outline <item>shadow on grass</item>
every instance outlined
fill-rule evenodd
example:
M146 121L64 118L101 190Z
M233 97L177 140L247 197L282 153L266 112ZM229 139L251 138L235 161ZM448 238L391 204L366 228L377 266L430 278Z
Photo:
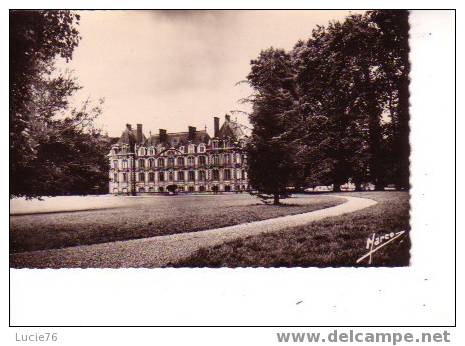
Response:
M169 265L175 267L310 267L384 266L389 267L408 266L410 258L409 215L409 192L345 192L346 196L364 197L376 200L378 204L359 211L311 223L305 226L293 228L273 233L252 236L228 242L209 248L202 248L189 257L178 262ZM382 235L387 233L405 231L404 235L380 249L372 255L372 264L368 263L368 259L357 264L357 259L367 253L367 239L374 235Z

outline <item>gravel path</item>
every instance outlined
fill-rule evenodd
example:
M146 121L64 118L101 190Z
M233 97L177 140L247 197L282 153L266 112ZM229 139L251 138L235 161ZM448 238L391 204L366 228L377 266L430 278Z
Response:
M209 247L239 238L262 233L266 233L303 225L326 218L356 211L369 207L377 203L370 199L345 196L336 196L347 200L347 202L333 207L296 215L292 215L210 230L131 240L72 247L61 249L45 250L10 254L10 267L15 268L110 268L133 267L149 268L162 267L189 256L201 247Z

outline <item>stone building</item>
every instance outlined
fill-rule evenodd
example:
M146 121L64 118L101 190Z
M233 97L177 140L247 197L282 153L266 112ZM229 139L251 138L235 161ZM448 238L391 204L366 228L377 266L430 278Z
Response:
M248 190L248 185L246 168L246 157L244 149L247 138L247 128L230 119L227 114L220 129L220 121L219 117L214 117L214 136L210 137L206 130L198 130L190 125L187 132L169 133L164 129L160 129L158 135L151 135L147 138L143 133L142 124L137 124L137 128L133 129L128 123L118 142L112 146L108 156L110 165L109 178L110 176L109 192L113 194L130 194L135 195L144 194L174 192L238 192Z

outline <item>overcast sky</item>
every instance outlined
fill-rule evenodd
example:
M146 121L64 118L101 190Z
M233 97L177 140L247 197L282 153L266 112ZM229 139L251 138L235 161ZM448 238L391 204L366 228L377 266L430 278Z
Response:
M248 75L250 60L256 58L261 50L271 46L280 48L291 49L298 39L307 39L317 24L324 25L331 20L344 18L350 11L82 11L79 29L82 39L75 51L71 63L59 66L72 69L83 88L73 99L74 105L89 96L93 99L105 97L104 112L98 122L111 136L119 136L127 123L143 123L146 136L149 131L157 132L160 127L170 131L187 131L187 126L192 125L202 130L206 124L208 132L212 132L214 115L222 117L231 110L249 110L248 106L241 104L237 101L251 93L247 85L234 86L237 82L243 80ZM242 123L248 124L247 115L232 115Z

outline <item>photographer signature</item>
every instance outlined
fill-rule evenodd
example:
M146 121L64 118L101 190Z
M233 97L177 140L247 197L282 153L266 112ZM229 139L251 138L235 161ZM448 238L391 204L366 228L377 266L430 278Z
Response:
M405 231L400 231L398 232L394 232L386 233L382 235L378 236L374 232L371 237L367 238L366 249L370 251L368 252L357 260L356 263L359 263L368 257L368 264L372 264L372 254L391 242L400 237L407 232Z

